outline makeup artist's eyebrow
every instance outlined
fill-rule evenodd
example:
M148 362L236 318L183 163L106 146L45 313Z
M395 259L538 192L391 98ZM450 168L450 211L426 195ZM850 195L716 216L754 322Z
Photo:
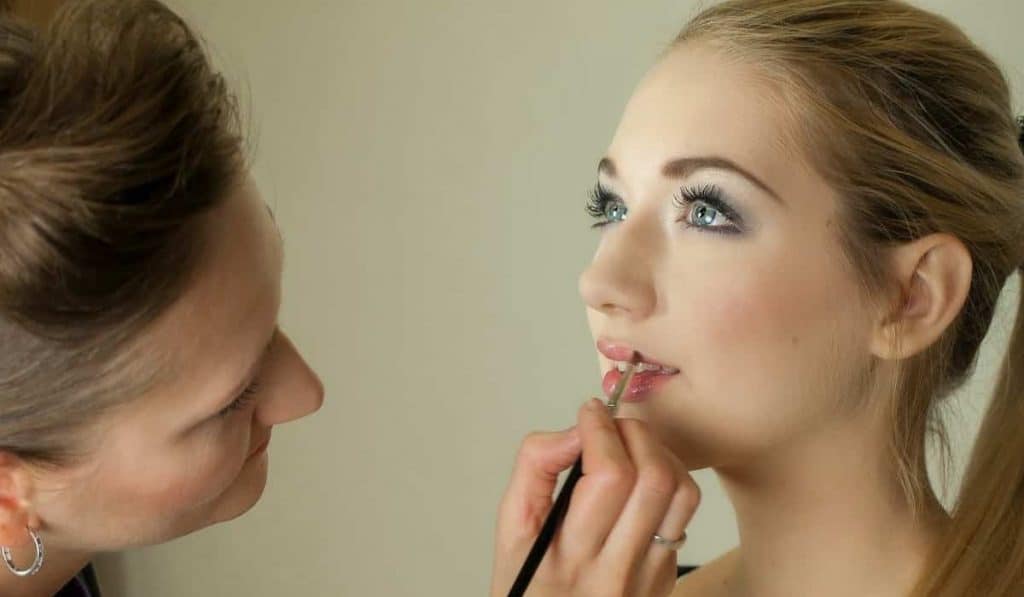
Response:
M662 175L668 178L683 178L700 169L714 169L731 171L741 176L765 192L774 200L781 205L786 205L777 193L760 179L731 160L718 156L696 156L692 157L675 159L668 162L662 167ZM600 160L598 171L612 177L616 176L615 163L607 157Z

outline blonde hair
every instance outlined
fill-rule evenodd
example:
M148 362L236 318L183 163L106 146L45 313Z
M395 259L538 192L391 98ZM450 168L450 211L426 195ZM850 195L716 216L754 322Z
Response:
M926 465L926 440L933 435L948 453L948 442L937 407L972 372L980 345L989 328L1000 291L1024 260L1024 155L1021 150L1020 125L1013 116L1008 83L998 66L950 21L898 0L729 0L702 11L678 34L677 45L698 40L756 65L781 96L795 123L792 139L842 198L840 234L845 254L871 296L889 296L894 287L880 257L886 248L938 232L954 235L968 248L974 264L966 305L937 342L922 353L903 361L889 406L892 423L889 446L909 502L918 514L931 490ZM1024 595L1024 317L1018 316L993 398L984 420L948 528L913 594L923 596Z

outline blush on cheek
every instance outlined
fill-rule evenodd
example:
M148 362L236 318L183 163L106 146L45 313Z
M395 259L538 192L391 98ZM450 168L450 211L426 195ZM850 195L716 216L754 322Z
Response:
M785 312L789 310L791 301L781 300L770 284L759 283L759 279L743 284L732 283L721 290L705 289L697 299L699 303L684 310L692 319L686 327L692 328L695 338L702 338L708 354L725 356L737 348L756 351L765 348L779 331L781 318L789 319Z
M674 327L681 332L682 353L688 355L683 369L695 389L733 429L743 429L747 438L776 435L798 408L800 389L826 355L820 353L833 317L815 289L788 285L787 281L759 275L739 283L734 279L718 288L706 287L681 311L686 319Z
M764 267L755 272L749 270L740 275L748 276L739 280L734 277L721 287L702 289L700 305L693 305L694 325L701 325L701 334L706 334L710 348L728 352L733 348L741 347L744 352L798 353L806 349L807 340L814 337L821 323L835 320L835 306L845 304L831 291L840 285L821 276L808 275L807 270L794 264L792 268Z

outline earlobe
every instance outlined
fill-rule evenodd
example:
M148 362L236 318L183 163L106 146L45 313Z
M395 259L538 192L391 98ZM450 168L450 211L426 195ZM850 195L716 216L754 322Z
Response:
M945 234L933 234L893 249L890 265L893 278L898 285L898 300L883 313L873 337L872 354L887 360L908 358L928 348L945 332L963 308L971 284L972 260L968 250L958 238Z
M32 482L21 461L9 453L0 453L0 546L15 548L30 545L31 539L26 530L28 528L38 528L40 522L31 507Z

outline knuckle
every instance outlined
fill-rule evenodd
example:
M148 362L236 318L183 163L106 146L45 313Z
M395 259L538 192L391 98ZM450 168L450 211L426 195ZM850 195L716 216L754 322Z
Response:
M518 453L517 460L522 463L526 463L536 461L542 452L546 442L547 434L543 432L531 432L525 436L521 443Z
M670 497L675 493L679 484L675 472L671 466L664 462L653 462L639 469L637 481L638 488L644 491L661 496Z
M578 586L583 576L581 568L578 564L574 564L567 562L561 562L557 569L553 574L553 585L561 587L573 587Z
M683 507L689 510L696 510L702 499L702 493L700 487L688 476L687 478L688 482L685 482L680 485L677 491L680 497Z
M617 490L625 492L630 491L635 484L637 476L636 470L629 462L617 462L615 463L610 463L594 473L595 482L603 487L607 490Z

